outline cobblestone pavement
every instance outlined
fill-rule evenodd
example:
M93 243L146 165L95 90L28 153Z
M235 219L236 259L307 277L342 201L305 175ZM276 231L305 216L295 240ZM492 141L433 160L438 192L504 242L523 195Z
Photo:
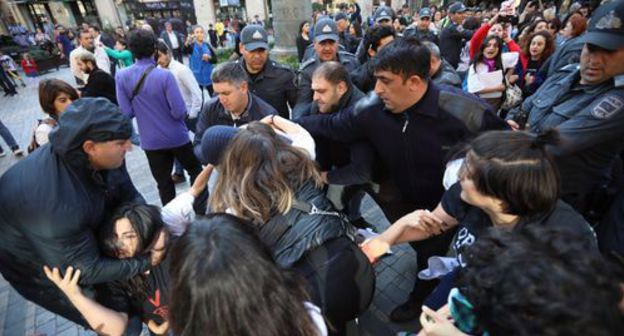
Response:
M414 330L418 328L417 321L401 325L389 323L388 313L406 298L414 281L416 266L414 253L407 245L394 248L395 254L384 259L376 265L377 279L377 288L372 306L359 319L359 325L349 334L370 335L392 335L401 330ZM95 334L76 325L69 321L25 300L0 276L0 336L29 336L60 335L64 336L93 335ZM37 118L45 117L38 103L37 86L40 79L49 78L59 78L73 84L73 79L68 68L62 68L58 71L52 72L34 79L27 78L27 87L18 89L19 95L12 97L0 97L0 119L8 127L24 151L30 140L32 130ZM138 189L150 203L160 205L157 189L149 170L144 152L136 147L127 156L128 169L134 183ZM4 143L0 143L7 152L7 156L0 158L0 175L20 159L13 156ZM185 183L177 188L188 188Z

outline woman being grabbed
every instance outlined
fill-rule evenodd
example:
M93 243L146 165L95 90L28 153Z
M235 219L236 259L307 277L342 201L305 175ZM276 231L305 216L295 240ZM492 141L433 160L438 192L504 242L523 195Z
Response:
M559 199L559 177L555 164L547 153L546 147L557 143L559 139L557 130L548 130L544 134L534 135L524 132L502 131L487 132L472 141L468 147L466 157L459 173L459 181L446 191L437 207L431 212L427 210L417 210L401 218L379 236L363 244L363 249L371 261L385 253L390 246L401 243L427 239L459 225L458 232L452 246L458 258L448 266L452 271L441 278L440 284L425 302L428 307L437 309L443 305L453 284L457 270L463 263L461 249L474 243L490 227L506 230L515 230L526 226L537 225L547 227L566 227L589 240L595 247L595 240L593 231L584 219L568 205Z
M288 140L276 134L270 126L259 122L254 122L238 132L229 144L218 166L220 175L210 201L211 211L220 212L226 211L253 222L262 240L269 248L277 264L283 268L292 269L305 278L312 302L319 306L330 322L330 329L337 334L343 333L346 322L356 317L370 302L374 288L374 276L371 266L351 238L353 229L333 207L323 192L321 176L314 163L304 151L290 145Z

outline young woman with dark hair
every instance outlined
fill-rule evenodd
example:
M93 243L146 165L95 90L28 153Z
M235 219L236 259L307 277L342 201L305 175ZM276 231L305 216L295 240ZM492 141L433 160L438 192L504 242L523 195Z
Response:
M59 79L47 79L40 82L38 90L39 102L43 112L50 116L39 121L33 132L32 138L28 150L30 152L42 145L48 143L48 136L51 131L56 125L61 115L72 102L80 98L78 91L69 84Z
M555 48L553 37L548 31L541 31L533 34L529 39L529 43L525 46L520 54L520 58L512 74L508 74L509 83L513 84L516 83L522 90L524 98L528 97L534 93L546 79L546 74L539 71L542 66L554 52Z
M335 210L323 192L321 176L315 164L306 153L284 141L270 126L255 121L235 136L224 153L218 168L220 175L210 201L210 208L216 212L228 211L240 217L250 220L258 230L263 241L269 246L277 264L282 267L295 270L305 278L313 302L320 307L337 334L343 333L346 322L356 317L371 301L374 288L374 274L371 266L352 240L353 227Z
M301 62L304 56L306 48L313 43L310 34L310 23L307 21L303 21L300 25L296 41L298 56L298 61Z
M231 215L217 213L192 223L186 233L180 237L171 250L171 259L179 261L171 265L171 285L170 321L173 334L180 336L193 336L208 333L214 335L302 336L326 335L327 331L318 307L309 303L307 294L294 274L283 270L276 266L269 251L258 238L252 224Z
M503 68L502 57L502 49L503 43L500 37L494 35L490 35L484 39L479 50L471 62L468 72L467 82L468 86L468 92L475 94L482 98L491 105L494 111L498 111L503 101L503 94L506 88L503 75L507 69ZM491 81L485 79L486 76L497 71L501 72L501 79L500 83L487 84Z
M97 288L95 298L82 292L78 284L81 275L80 270L69 266L62 276L58 268L51 269L46 266L44 271L49 279L59 287L92 328L99 333L110 335L122 335L127 328L129 314L137 315L146 322L150 331L158 335L166 334L169 328L168 319L170 286L169 269L172 258L168 252L171 243L186 230L186 226L194 220L193 201L204 189L213 167L209 164L197 178L189 191L180 195L161 209L153 205L131 204L123 206L117 210L110 221L102 229L99 235L100 246L104 254L111 258L124 259L146 254L150 254L152 267L147 273L139 274L126 280L103 284Z
M422 335L454 336L465 335L596 335L605 336L618 334L624 327L621 308L622 298L621 265L610 264L588 243L584 236L566 229L532 225L519 230L510 231L489 229L478 241L464 251L466 265L460 272L456 288L451 291L447 305L436 312L424 306L420 320L423 328Z
M451 266L461 266L463 262L461 248L473 244L486 229L492 227L508 230L515 230L527 226L537 225L548 227L569 227L595 246L595 238L592 230L585 220L568 205L559 200L560 183L556 166L545 150L545 146L554 145L560 140L556 130L550 130L543 134L537 135L522 132L502 131L488 132L473 140L467 148L467 154L459 174L459 181L446 191L437 207L431 212L427 210L417 210L401 218L382 234L364 244L363 249L370 260L374 260L386 252L390 246L400 243L422 240L438 235L455 227L459 229L452 247L457 254L457 258ZM453 283L456 270L442 277L439 286L426 301L428 306L438 308L443 304Z

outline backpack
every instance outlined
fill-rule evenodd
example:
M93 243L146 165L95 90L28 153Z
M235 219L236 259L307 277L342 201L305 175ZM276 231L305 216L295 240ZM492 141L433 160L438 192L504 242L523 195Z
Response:
M40 145L36 140L36 131L38 127L42 124L46 124L54 128L58 124L56 120L52 118L47 118L43 119L39 119L37 120L37 124L33 127L32 131L31 140L27 148L28 153L32 153L35 150L40 147Z

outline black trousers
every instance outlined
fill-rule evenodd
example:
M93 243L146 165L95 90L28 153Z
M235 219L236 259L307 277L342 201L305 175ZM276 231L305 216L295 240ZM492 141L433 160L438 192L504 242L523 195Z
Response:
M315 305L319 306L329 321L329 329L330 335L341 335L345 334L346 323L357 317L359 312L364 311L372 301L375 287L375 276L373 268L357 245L345 237L329 241L317 248L306 253L292 268L305 279L310 298Z
M16 89L9 77L3 69L0 69L0 85L6 94L10 94L17 93Z
M161 201L163 206L174 199L176 195L175 185L171 177L171 172L175 158L180 162L185 170L189 173L192 184L202 169L201 164L194 154L191 141L182 146L174 148L157 150L145 150L152 175L156 181ZM194 207L197 214L205 214L206 210L207 190L202 195L195 200Z

